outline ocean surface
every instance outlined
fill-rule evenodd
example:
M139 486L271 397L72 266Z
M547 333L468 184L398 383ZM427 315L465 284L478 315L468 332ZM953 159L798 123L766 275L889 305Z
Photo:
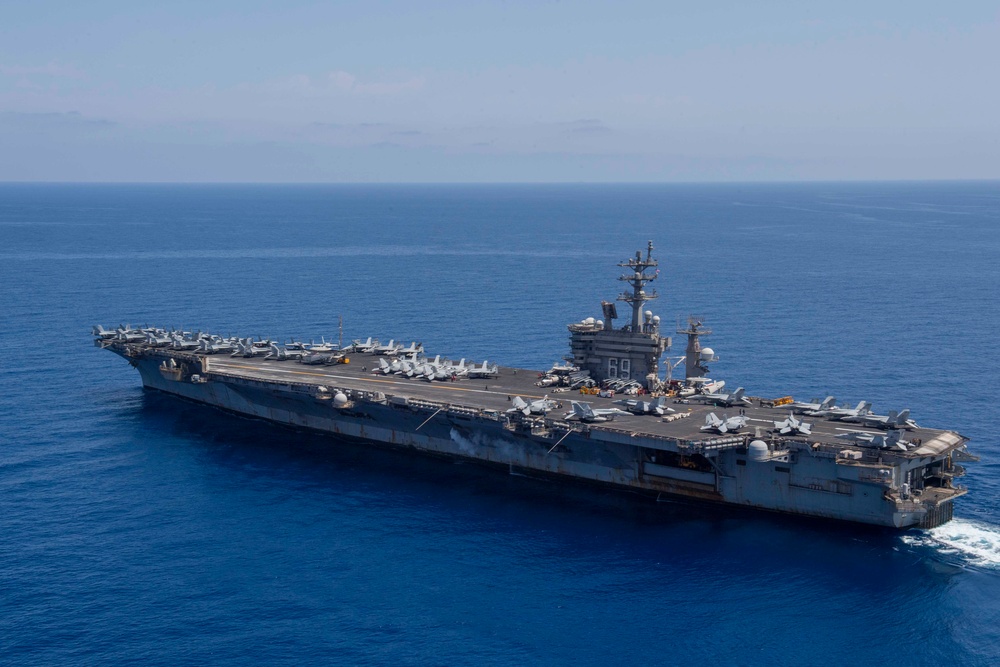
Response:
M996 343L1000 322L1000 183L790 185L492 186L0 185L0 663L15 665L509 665L1000 665L1000 369ZM707 340L721 358L712 375L758 395L871 400L878 412L909 407L918 423L961 431L983 461L969 467L954 522L930 531L893 532L678 503L663 503L306 436L144 391L124 360L92 347L91 325L152 324L264 337L336 339L341 315L346 339L370 336L423 341L431 353L544 369L568 352L566 324L599 314L599 302L619 293L617 263L651 240L662 263L654 311L669 325L693 312L716 332Z

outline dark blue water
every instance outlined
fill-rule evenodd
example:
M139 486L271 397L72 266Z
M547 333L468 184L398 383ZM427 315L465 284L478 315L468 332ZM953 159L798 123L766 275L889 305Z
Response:
M0 185L0 661L9 664L245 665L250 664L741 664L996 665L1000 659L1000 452L996 436L1000 275L1000 183L670 186L166 186ZM722 358L713 375L756 394L872 400L879 411L909 407L919 423L961 430L984 461L971 466L955 521L934 531L906 535L677 504L653 504L629 496L540 482L404 454L370 451L239 419L143 391L127 363L90 345L91 324L148 323L261 336L334 337L342 314L346 335L422 340L432 352L544 368L567 352L567 323L598 314L598 302L619 290L617 262L644 245L653 238L663 267L655 310L667 323L697 312L716 330L708 342Z

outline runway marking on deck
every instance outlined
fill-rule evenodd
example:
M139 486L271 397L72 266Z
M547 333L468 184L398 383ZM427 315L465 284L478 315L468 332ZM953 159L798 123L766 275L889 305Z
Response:
M365 382L371 382L394 385L404 387L408 386L408 382L403 382L383 379L353 376L344 376L332 374L315 373L269 367L248 366L237 364L227 364L223 362L220 369L232 368L298 375L325 378L348 380L357 380ZM507 395L507 392L500 392L452 386L441 384L430 384L427 388L474 393L486 393L490 395ZM524 398L541 399L545 397L526 394L515 394Z

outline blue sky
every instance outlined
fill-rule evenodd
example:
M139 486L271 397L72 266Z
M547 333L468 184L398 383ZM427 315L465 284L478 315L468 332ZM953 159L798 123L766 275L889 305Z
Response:
M346 181L693 181L1000 178L1000 6L995 3L890 2L768 3L577 2L332 2L0 3L0 180L341 182Z

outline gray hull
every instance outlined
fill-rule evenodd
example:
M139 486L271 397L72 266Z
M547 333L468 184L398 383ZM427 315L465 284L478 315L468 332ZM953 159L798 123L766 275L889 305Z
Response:
M843 459L826 449L816 449L805 444L755 457L748 456L745 439L721 438L699 444L698 450L687 449L684 442L642 433L628 433L598 426L565 428L546 419L513 419L502 412L435 402L374 391L350 391L350 400L340 405L315 384L278 381L225 372L213 372L207 362L201 374L164 371L160 364L175 355L164 352L131 356L130 360L140 373L144 386L239 414L297 428L447 457L465 459L657 495L676 496L764 510L898 528L939 525L951 518L953 499L965 491L958 488L927 489L923 498L902 498L897 489L924 461L863 462ZM121 346L112 349L125 357L129 350Z

